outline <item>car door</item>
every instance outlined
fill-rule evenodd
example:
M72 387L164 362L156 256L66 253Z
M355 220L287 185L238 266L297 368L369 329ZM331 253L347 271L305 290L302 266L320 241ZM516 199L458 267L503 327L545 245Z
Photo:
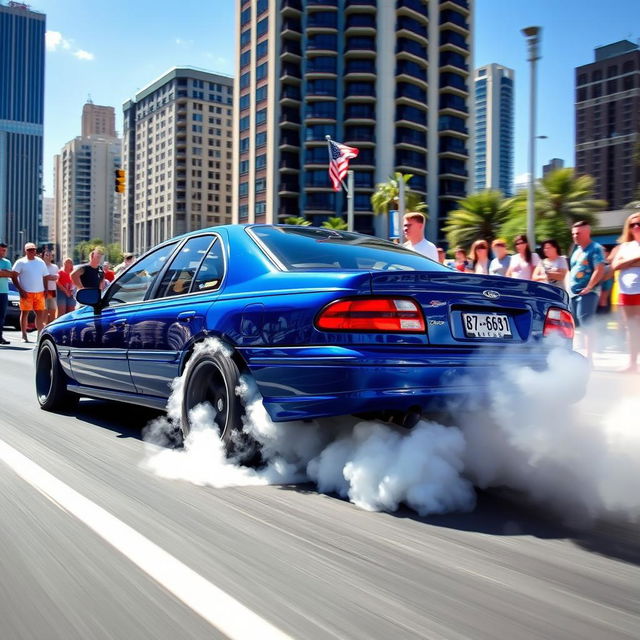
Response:
M121 392L135 392L135 387L132 381L127 358L130 336L131 321L145 300L158 274L162 270L178 243L173 242L154 250L133 265L106 290L102 306L98 309L87 307L82 309L71 330L70 347L70 362L73 375L78 384Z
M159 279L152 294L153 302L143 311L137 314L131 326L131 335L128 357L132 379L138 393L168 398L171 391L171 381L179 375L182 358L190 343L205 330L206 314L217 296L224 272L224 263L222 242L218 234L204 233L190 238L182 244Z

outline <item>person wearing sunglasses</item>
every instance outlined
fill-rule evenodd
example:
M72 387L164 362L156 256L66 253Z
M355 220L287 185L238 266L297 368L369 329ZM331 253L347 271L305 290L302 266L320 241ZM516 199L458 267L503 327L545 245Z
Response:
M49 272L44 261L36 255L37 247L32 243L26 243L24 247L25 256L16 261L11 270L16 274L12 276L13 282L20 295L20 321L22 336L22 342L29 343L27 332L28 320L31 310L35 313L38 337L44 326L46 317L45 293L48 283Z
M619 303L622 307L626 322L629 351L629 366L623 371L633 373L638 373L638 357L640 353L640 212L634 212L626 219L620 239L621 243L613 261L612 267L614 271L619 271Z
M472 244L470 252L470 258L472 265L472 271L477 274L488 275L489 273L489 268L490 264L488 243L483 240L477 240Z
M494 257L490 264L489 271L490 275L496 275L505 276L509 267L511 256L508 254L506 240L503 238L496 238L491 245Z
M511 258L509 268L505 276L520 279L531 280L535 269L538 265L540 261L538 254L531 251L527 239L525 235L517 235L514 240L514 245L517 252Z

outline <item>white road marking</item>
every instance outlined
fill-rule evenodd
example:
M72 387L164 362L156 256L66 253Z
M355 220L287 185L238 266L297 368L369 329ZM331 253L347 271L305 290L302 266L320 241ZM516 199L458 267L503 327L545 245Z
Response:
M291 640L288 636L129 526L49 473L5 442L0 439L0 460L6 464L20 477L67 512L76 517L163 587L222 633L232 639Z

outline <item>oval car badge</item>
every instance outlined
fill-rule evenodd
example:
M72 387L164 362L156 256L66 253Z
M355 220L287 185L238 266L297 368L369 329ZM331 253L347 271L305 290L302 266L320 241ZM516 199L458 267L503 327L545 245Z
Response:
M490 299L496 299L500 297L500 293L494 290L485 290L482 292L484 296Z

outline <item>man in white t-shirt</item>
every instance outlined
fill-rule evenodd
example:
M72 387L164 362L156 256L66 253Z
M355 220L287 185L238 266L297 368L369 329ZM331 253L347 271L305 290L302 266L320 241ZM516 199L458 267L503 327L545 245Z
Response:
M438 255L436 246L424 237L425 218L423 214L418 212L411 212L404 215L403 224L404 235L407 240L403 246L421 254L437 262L438 262Z
M29 342L27 331L28 318L31 311L35 312L38 335L44 326L46 316L45 297L49 273L44 261L36 256L36 245L32 243L27 243L24 248L25 252L25 257L18 259L13 266L12 270L15 275L11 277L20 295L20 320L23 342Z
M51 251L48 249L44 249L42 256L47 268L49 274L47 278L47 288L45 292L45 304L47 313L46 318L46 324L48 324L56 318L57 314L57 283L59 268L52 261L53 256Z

